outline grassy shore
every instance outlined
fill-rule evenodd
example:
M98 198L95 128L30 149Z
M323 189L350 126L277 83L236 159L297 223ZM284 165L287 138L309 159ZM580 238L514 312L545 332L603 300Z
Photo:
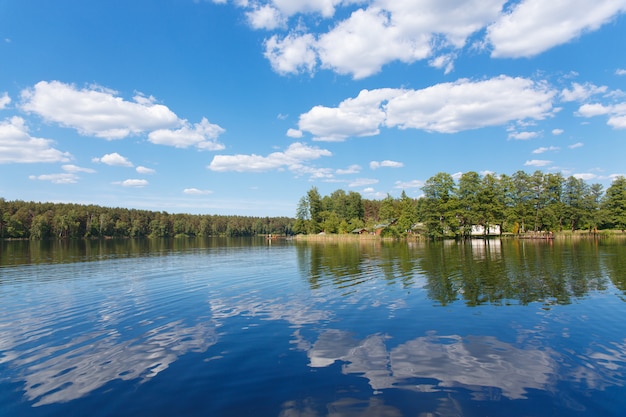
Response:
M383 237L373 234L325 234L305 235L302 234L294 236L295 240L316 242L361 241L392 240L428 240L428 237L416 234L401 238L387 237ZM567 231L553 232L551 236L554 239L575 239L598 238L609 238L613 237L622 238L626 238L626 232L619 230L603 230L595 232L590 232L586 230L580 230L573 232L569 230ZM488 238L505 238L509 239L524 238L536 238L538 239L547 237L547 233L538 233L530 232L522 235L517 235L509 233L505 233L501 236L491 236ZM483 238L477 236L473 238Z

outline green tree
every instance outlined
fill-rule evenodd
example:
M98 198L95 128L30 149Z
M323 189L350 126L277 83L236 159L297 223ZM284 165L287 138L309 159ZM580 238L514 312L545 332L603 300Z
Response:
M606 212L606 216L607 220L612 227L620 229L623 233L626 228L626 179L624 176L620 176L615 178L611 185L607 188L603 204L603 208Z
M411 231L412 227L417 221L417 212L416 205L414 200L408 197L404 190L403 190L400 197L399 206L399 215L396 226L398 230L401 234L405 234Z
M387 194L386 198L382 200L381 206L379 211L379 215L380 221L385 222L389 222L393 220L397 220L398 214L395 207L395 202L393 198L390 194Z
M464 236L469 236L473 225L485 225L485 219L479 203L479 198L482 186L482 181L478 173L470 171L463 173L459 179L456 193L458 200L458 210L456 215L459 221L459 233Z
M569 228L573 232L580 228L580 224L588 213L586 205L587 201L587 191L588 187L583 180L570 176L565 181L563 194L564 210L564 217L568 223Z
M358 192L350 191L347 196L346 201L346 207L345 218L350 221L353 219L357 219L364 220L364 206L363 201L361 196Z
M321 197L317 188L313 187L307 192L307 199L309 208L310 218L310 222L309 233L317 233L321 231L321 224L322 218L321 214L323 210L322 201Z
M455 216L457 205L455 199L455 182L451 175L446 173L441 172L427 180L422 188L425 200L424 205L424 219L429 235L434 238L439 238L450 234L455 235L458 228L458 221Z

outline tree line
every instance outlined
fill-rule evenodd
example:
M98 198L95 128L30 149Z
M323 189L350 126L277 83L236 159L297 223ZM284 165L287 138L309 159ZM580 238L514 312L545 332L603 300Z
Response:
M385 236L404 236L408 234L421 234L433 238L470 236L473 226L499 226L501 231L516 234L531 231L541 231L626 229L626 177L617 177L605 192L601 184L588 184L583 180L572 176L565 178L562 174L518 171L512 175L479 174L470 170L456 179L450 174L441 172L428 179L422 188L423 196L417 199L411 198L403 191L398 199L388 194L383 200L365 199L358 192L339 190L323 197L314 186L297 203L296 218L181 214L90 205L10 201L0 198L0 238L46 239L53 238L155 237L196 236L251 236L267 234L280 235L330 233L349 233L360 230L373 231L379 228Z
M583 180L573 176L565 177L559 173L544 173L538 170L531 174L519 170L512 175L479 174L470 170L456 179L450 174L441 172L428 179L422 188L423 196L417 199L409 198L404 191L399 198L392 198L389 194L385 199L377 201L364 199L357 193L338 190L327 196L321 196L316 187L312 187L299 201L294 228L295 233L347 233L363 228L370 231L383 226L383 235L399 236L414 233L421 233L431 238L458 237L470 236L473 226L482 226L485 231L492 226L498 226L500 231L516 234L527 232L576 230L626 229L626 179L622 176L616 178L605 193L601 184L588 184Z
M294 219L286 217L265 217L179 214L120 208L110 208L92 205L66 204L10 201L0 198L0 238L38 239L61 238L103 238L108 237L119 238L195 236L253 236L261 234L292 234Z

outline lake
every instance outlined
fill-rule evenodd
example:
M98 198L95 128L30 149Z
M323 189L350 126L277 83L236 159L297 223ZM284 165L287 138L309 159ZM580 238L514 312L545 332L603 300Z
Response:
M307 416L624 416L626 412L626 240L482 240L431 243L378 241L344 242L306 242L281 240L216 238L210 239L0 242L0 416Z

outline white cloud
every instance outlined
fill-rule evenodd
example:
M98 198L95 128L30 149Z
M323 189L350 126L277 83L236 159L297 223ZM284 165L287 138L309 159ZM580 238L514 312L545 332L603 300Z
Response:
M424 182L420 180L412 180L410 181L396 181L394 188L399 189L405 189L420 188L424 186Z
M70 184L77 183L79 177L72 173L59 173L57 174L45 174L36 176L34 175L29 176L29 179L34 180L47 181L51 182L55 184Z
M444 69L444 74L449 74L454 68L454 60L457 56L450 54L445 54L437 57L429 61L429 65L435 68Z
M585 104L580 107L576 115L588 118L601 115L608 115L609 117L607 123L610 126L616 129L626 129L626 102L621 103L610 105L605 105L597 103L589 104Z
M551 133L556 136L560 135L564 133L564 130L562 129L553 129Z
M401 162L393 161L389 160L386 160L382 161L371 161L369 165L371 170L377 169L383 167L396 168L400 168L404 166L405 165Z
M175 130L165 129L160 129L149 133L148 139L151 143L172 146L179 148L186 148L190 146L194 146L200 149L213 151L224 149L224 145L215 141L225 130L219 126L211 123L204 117L200 122L193 125L183 120L183 126L179 129Z
M463 174L464 173L460 171L452 174L451 173L451 177L455 180L459 180L462 176Z
M4 109L11 103L11 99L7 92L4 92L0 97L0 110Z
M106 154L100 158L93 158L91 162L102 163L111 166L116 166L133 167L133 164L125 157L115 152L116 153Z
M379 72L384 65L394 61L409 63L439 55L430 62L434 67L443 68L448 72L452 69L454 55L445 51L462 48L470 36L496 19L505 0L469 0L464 2L425 0L401 1L396 0L350 1L303 2L296 2L289 0L276 1L272 4L286 15L314 10L325 16L332 16L336 5L342 4L346 5L361 3L366 5L353 11L346 19L339 21L327 32L315 37L308 32L298 36L303 42L294 43L293 34L283 40L273 37L266 46L266 55L275 70L280 73L300 72L303 68L312 73L318 58L322 68L330 69L338 73L351 75L356 79L366 77ZM286 42L290 49L274 48L277 43L282 44ZM292 5L288 11L285 7L286 3ZM306 53L307 59L301 59ZM291 65L283 65L287 61Z
M551 146L549 147L541 147L536 149L531 152L534 154L541 154L550 151L557 151L561 149L559 147Z
M377 73L387 64L397 61L409 64L419 60L427 60L431 66L451 73L458 52L467 46L468 41L474 37L473 48L492 48L492 57L513 57L532 56L569 41L604 25L626 10L626 0L523 0L516 2L501 0L358 0L351 1L330 0L270 0L265 2L241 1L235 3L246 9L246 15L252 28L270 30L287 28L290 34L270 36L265 42L265 55L274 70L281 74L309 72L313 74L318 67L349 75L356 79L367 77ZM308 29L302 17L290 19L293 15L310 13L319 15L308 20L317 32ZM337 7L343 7L343 18L320 24L320 18L334 17Z
M439 84L420 90L389 89L362 90L356 98L349 98L340 103L338 107L315 106L308 112L301 115L299 121L299 129L313 134L317 140L334 141L341 141L351 136L371 136L379 134L381 126L418 129L431 132L452 133L484 127L501 125L514 121L530 119L541 120L551 116L553 112L552 100L556 92L543 83L521 78L499 77L475 82L463 79L456 82Z
M149 175L156 173L157 172L153 169L142 166L138 166L137 168L136 166L136 172L140 174L144 174Z
M524 166L531 166L540 167L544 167L553 163L549 160L529 160L524 163Z
M112 91L98 87L94 87L79 89L75 86L57 81L41 81L30 89L26 89L21 92L22 103L21 107L24 111L37 114L47 121L57 123L63 126L76 129L80 134L94 136L107 139L121 139L131 135L162 128L174 127L180 124L178 117L164 105L156 104L153 98L139 95L135 96L132 101L127 101L118 96Z
M303 131L291 128L287 131L286 135L289 137L296 139L301 138L303 135Z
M538 137L539 136L539 132L530 132L527 131L523 132L513 132L508 135L509 140L510 139L519 140L527 140Z
M207 195L212 193L212 191L208 190L203 190L195 188L187 188L183 190L184 195L185 194L192 195Z
M452 133L489 126L498 126L512 121L530 119L541 120L550 116L553 110L552 101L555 94L545 83L537 82L527 79L501 76L494 78L476 82L464 79L451 83L438 84L422 90L411 90L392 98L386 106L387 114L386 125L390 127L397 126L401 129L412 128L442 133Z
M579 107L577 114L583 117L592 117L600 115L604 115L610 113L610 107L608 107L598 103L591 104L584 104Z
M335 173L338 175L346 175L359 173L361 170L361 166L355 164L350 166L346 169L337 169Z
M361 187L363 186L376 184L380 181L376 179L362 178L358 178L348 184L349 187Z
M394 60L399 60L406 63L411 63L417 60L427 58L431 51L428 33L412 37L404 36L400 28L394 25L388 12L375 8L356 10L349 18L336 25L331 31L320 36L315 46L323 68L331 69L340 74L351 74L355 80L370 76L380 71L383 65Z
M566 43L578 37L584 33L595 30L626 10L626 0L524 0L517 4L510 13L503 15L487 29L487 38L493 47L492 57L528 57L536 55L558 45Z
M62 169L67 172L70 173L76 173L80 172L89 173L93 173L97 172L93 169L80 167L72 164L65 164L67 165L62 165Z
M7 163L29 163L52 162L67 162L71 159L71 155L67 152L62 152L52 147L53 141L48 139L34 137L30 136L27 126L22 118L15 116L0 123L0 164Z
M587 83L583 84L573 83L571 90L565 88L561 93L561 99L566 102L579 101L583 101L587 99L593 95L602 94L607 91L607 86L602 86L598 87L591 83Z
M299 119L299 130L307 131L316 136L315 140L328 141L342 141L351 136L371 136L379 134L379 126L384 123L386 115L380 104L402 93L402 90L385 88L373 90L362 90L356 98L349 98L340 103L338 107L332 108L321 106L315 106L308 112L301 115Z
M579 148L585 145L581 142L576 142L578 143L573 144L567 147L570 149L574 149Z
M211 171L222 172L234 171L237 172L261 172L275 170L288 169L295 172L301 172L308 168L303 164L308 161L317 159L323 156L332 156L331 152L327 150L309 146L299 142L295 142L288 147L284 152L276 152L272 153L267 156L262 156L253 154L249 155L238 154L236 155L216 155L208 167Z
M335 11L335 6L343 2L347 2L344 0L272 0L273 5L281 11L284 15L291 16L298 13L317 13L326 18L334 16Z
M137 188L141 188L146 186L149 184L147 180L143 179L129 179L119 182L115 182L112 184L120 185L126 187Z
M578 179L583 179L581 180L588 181L593 180L598 178L598 175L591 173L576 173L572 176Z
M292 33L280 39L276 34L265 41L265 51L264 56L269 60L272 67L277 73L282 74L312 72L315 67L317 59L314 47L315 41L313 35L309 34L300 35L295 33Z
M263 29L272 30L285 27L287 22L285 18L279 10L266 3L265 5L257 5L250 11L246 12L246 16L250 25L255 29Z
M617 69L615 73L616 75L621 76L626 75L626 69Z

